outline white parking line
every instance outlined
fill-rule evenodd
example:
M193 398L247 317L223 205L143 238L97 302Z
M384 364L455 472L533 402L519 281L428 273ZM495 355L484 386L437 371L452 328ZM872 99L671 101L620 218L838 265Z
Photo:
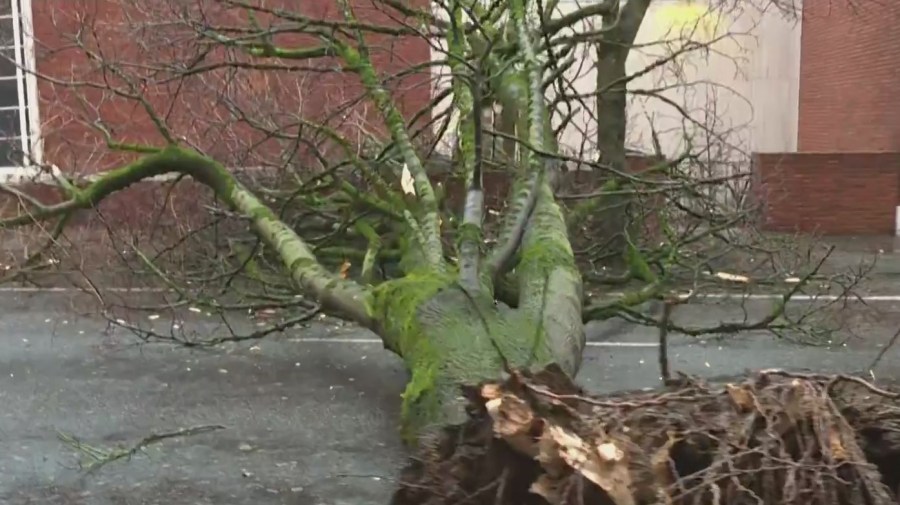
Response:
M814 295L796 294L790 298L793 301L836 301L842 299L849 301L878 302L900 302L900 295L865 295L857 296L821 295ZM783 294L766 293L746 294L738 293L722 292L720 293L704 293L694 295L694 299L729 299L733 298L738 299L761 300L782 300ZM623 296L625 293L611 293L607 295L613 298Z
M617 342L611 341L609 342L587 342L585 346L592 347L616 347L649 348L655 348L659 346L659 344L654 342Z
M797 294L791 297L791 301L836 301L844 298L848 301L879 302L900 302L900 294L894 295L865 295L857 297L843 297L836 295L817 295ZM746 294L730 292L704 293L694 295L694 299L732 299L765 300L780 300L783 295L775 293L762 293ZM20 287L0 286L0 293L65 293L84 292L85 289L69 287L40 287L24 286ZM167 288L137 287L132 288L126 287L110 287L101 289L102 291L116 293L154 293L173 292ZM606 295L611 298L620 297L626 293L613 292Z
M305 343L334 343L357 344L382 344L381 340L373 338L340 338L318 337L299 337L299 338L290 339L294 342ZM586 342L587 347L610 347L633 348L653 348L658 347L658 343L650 342L616 342Z
M87 291L86 289L67 287L40 287L24 286L18 287L0 286L0 293L56 293L83 292ZM137 288L112 287L108 288L100 288L102 291L120 293L152 293L173 292L168 288Z

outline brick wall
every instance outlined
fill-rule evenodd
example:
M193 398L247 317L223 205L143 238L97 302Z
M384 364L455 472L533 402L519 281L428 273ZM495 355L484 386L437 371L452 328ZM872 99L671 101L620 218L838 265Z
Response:
M872 235L895 234L895 210L900 203L900 96L896 89L900 79L900 34L895 28L900 22L900 2L833 0L804 0L802 21L798 132L798 153L755 154L753 162L756 173L756 195L761 201L761 224L764 230L819 233L826 235Z
M896 91L900 80L900 32L896 28L900 23L900 1L803 0L802 39L800 78L798 151L840 151L849 152L900 151L900 94Z
M590 193L598 190L603 183L604 172L588 170L562 172L559 184L561 194L573 194ZM500 208L505 201L514 177L508 172L489 170L484 173L483 180L485 205L490 208ZM447 197L453 207L461 212L465 196L465 189L461 178L452 176L447 173L432 176L434 181L445 184ZM637 156L626 157L627 165L626 169L632 173L638 174L652 167L655 161L652 157Z
M384 132L381 119L371 102L362 98L365 90L354 74L335 72L335 58L283 61L272 59L263 62L283 66L284 70L235 69L210 71L181 77L172 68L200 67L247 61L238 51L214 51L200 60L195 59L203 48L181 17L205 21L216 27L250 27L240 9L228 9L216 0L202 0L186 5L178 0L44 0L32 3L38 73L51 79L38 79L38 97L45 163L58 165L64 172L84 174L107 170L135 158L133 154L111 151L99 130L90 126L101 121L116 141L160 146L164 140L140 101L122 96L135 92L143 97L172 133L227 164L239 167L263 167L282 171L316 169L312 145L326 155L339 155L321 132L296 126L301 120L319 122L345 133L352 142L360 140L359 123L364 122L368 132ZM118 228L140 227L151 216L160 217L163 226L179 221L186 224L211 199L208 190L187 184L172 192L159 184L147 183L134 186L102 203L106 224ZM389 77L431 60L430 46L422 37L375 35L368 38L374 64L381 75ZM386 82L403 114L408 118L424 109L431 97L430 74L427 68ZM287 7L315 20L339 19L338 3L331 0L300 2L277 0L265 4L270 8ZM354 0L355 13L363 22L396 27L409 23L374 0ZM319 41L296 35L278 35L273 42L284 47L311 47ZM0 193L0 215L8 215L19 208L19 201ZM55 189L30 186L45 203L59 201ZM86 50L100 56L121 74L104 70L86 56ZM95 216L83 215L74 224L98 223ZM69 82L93 83L89 86L68 86ZM412 0L411 6L424 5L426 0ZM273 130L289 138L273 138ZM258 15L260 24L268 21Z
M785 232L808 232L829 235L868 235L893 234L895 227L895 209L900 201L900 153L787 153L755 154L756 195L761 199L761 223L764 229Z
M218 0L44 0L32 2L37 72L50 79L38 79L38 98L44 161L72 174L87 174L107 170L133 159L135 155L111 151L95 125L100 120L116 141L161 146L164 140L139 101L122 96L138 92L176 138L182 139L229 165L245 168L261 167L281 173L318 169L313 151L332 158L344 156L316 129L297 126L304 121L323 123L345 134L354 144L362 139L360 124L371 134L385 133L380 117L355 74L335 71L338 61L333 58L283 61L272 59L263 62L282 69L222 68L224 62L248 63L249 57L221 47L199 58L204 48L181 18L186 14L193 20L218 27L250 27L243 9L228 9ZM89 267L103 266L123 250L111 248L110 230L126 243L140 239L142 248L148 238L159 246L209 221L205 206L215 204L210 191L198 184L183 181L173 190L168 183L148 182L137 184L103 201L97 212L80 212L67 228L67 237L78 243L67 263ZM404 116L410 118L424 109L432 97L429 68L410 73L408 69L431 62L430 45L419 36L372 35L367 37L373 62ZM5 262L4 252L18 254L42 246L53 222L46 226L0 231L0 263ZM341 17L335 0L272 0L264 3L268 9L287 8L315 20L333 20ZM350 0L360 21L391 27L416 26L375 0ZM61 201L58 189L30 184L21 188L48 205ZM283 47L309 47L319 44L317 40L294 34L275 35L274 43ZM21 213L26 206L12 195L0 192L0 218ZM218 66L216 70L186 76L176 76L180 69ZM85 56L87 50L116 67L117 75ZM428 5L426 0L404 2L412 7ZM269 20L262 14L256 18L264 26ZM69 86L71 82L91 83L87 86ZM278 139L273 130L287 136Z
M633 224L639 222L640 228L632 232L645 240L653 240L659 234L657 209L664 205L664 193L656 193L649 195L633 196L635 204L631 210L632 214L629 222ZM606 181L604 172L588 170L562 172L559 183L559 194L564 195L588 194L598 191ZM483 175L485 204L488 209L497 210L503 209L514 177L509 172L487 171ZM434 181L444 185L446 198L450 209L462 213L466 193L463 180L443 174L433 177ZM611 233L620 231L604 227L606 221L601 210L590 216L582 225L590 230L589 236L572 237L573 241L582 242L601 241ZM641 174L656 164L657 160L653 157L636 155L627 157L626 170L636 174ZM562 199L563 207L571 207L584 200L568 200ZM654 176L643 173L642 177L651 178Z
M328 150L327 136L300 122L313 120L350 134L352 142L358 140L360 122L373 132L384 131L380 117L353 73L335 71L340 62L335 58L289 60L250 58L241 51L220 46L210 52L194 26L205 23L221 31L252 26L244 11L213 0L184 3L178 0L46 0L34 3L34 23L38 72L63 83L78 81L113 87L116 91L82 86L76 88L43 80L39 86L45 157L65 170L92 172L113 167L131 156L111 153L99 131L90 127L100 119L113 134L114 140L158 145L164 140L140 101L122 95L139 94L176 138L184 139L225 163L240 166L276 166L314 162L309 144ZM378 34L367 38L376 70L386 78L431 60L429 43L417 35L393 36ZM409 117L423 109L430 100L430 75L427 68L387 82L401 111ZM340 19L338 3L331 0L300 2L276 0L265 3L268 9L284 8L318 21ZM373 0L353 0L355 11L361 21L395 28L412 23ZM273 37L273 44L289 49L317 47L321 42L304 34L282 33ZM256 20L262 25L284 26L287 21L268 19L259 13ZM85 56L89 50L116 70L112 72ZM251 64L269 64L267 69L247 68ZM411 6L427 5L424 0L414 0Z

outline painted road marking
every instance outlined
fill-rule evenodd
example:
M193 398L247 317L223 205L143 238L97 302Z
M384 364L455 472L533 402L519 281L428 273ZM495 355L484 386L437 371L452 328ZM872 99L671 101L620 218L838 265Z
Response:
M843 299L850 301L879 302L900 302L900 295L868 295L852 296L824 295L811 295L797 294L791 297L791 301L835 301ZM766 293L748 294L722 292L720 293L707 293L694 295L692 299L732 299L730 298L749 300L782 300L783 294L770 294ZM611 293L607 295L613 298L623 296L623 293Z
M292 342L305 343L335 343L358 344L381 344L382 340L373 338L343 338L337 337L333 338L325 337L300 337L291 339ZM586 346L591 347L652 348L658 347L658 343L652 342L587 342Z
M900 302L900 294L894 295L866 295L846 297L835 295L814 295L798 294L791 297L791 301L836 301L844 298L848 301L879 302ZM775 293L764 293L746 294L726 292L694 294L694 299L733 299L756 300L781 300L784 295ZM18 287L0 286L0 293L66 293L89 292L83 288L61 287L32 287L28 286ZM120 293L154 293L175 292L168 288L152 288L142 287L138 288L116 287L101 288L102 292ZM611 298L622 296L626 293L616 292L606 295Z
M6 287L0 287L0 293L58 293L81 292L89 292L87 289L67 287L33 287L29 286L15 287L4 286ZM174 292L171 288L134 288L112 287L110 288L102 288L101 291L119 293L151 293Z

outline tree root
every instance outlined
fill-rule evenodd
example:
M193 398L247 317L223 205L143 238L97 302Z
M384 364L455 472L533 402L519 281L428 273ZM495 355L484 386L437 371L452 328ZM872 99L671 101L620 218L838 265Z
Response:
M858 377L796 374L776 370L762 371L738 383L718 387L687 379L662 391L618 394L599 398L586 396L555 367L533 374L517 371L507 380L463 389L471 407L467 424L446 427L440 435L421 445L420 452L405 470L392 502L396 505L512 505L583 504L628 505L854 504L896 504L900 481L900 395L877 388Z

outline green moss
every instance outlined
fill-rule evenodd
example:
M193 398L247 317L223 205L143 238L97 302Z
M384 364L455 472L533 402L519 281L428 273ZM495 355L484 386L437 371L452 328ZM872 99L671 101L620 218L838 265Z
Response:
M364 63L362 56L356 49L344 44L338 44L336 48L339 54L342 58L346 67L351 70L358 70Z
M562 266L573 269L575 268L574 255L565 230L559 208L554 204L548 205L540 201L533 216L534 224L530 234L523 243L520 263L524 269L546 273L554 268Z
M473 223L467 223L459 226L458 229L457 243L460 244L467 243L482 244L482 237L483 235L481 227Z
M442 357L421 327L418 317L419 307L455 282L455 275L448 273L436 273L428 270L410 272L405 277L385 282L374 288L369 303L371 316L380 323L385 346L402 357L411 373L411 378L402 396L401 412L402 436L411 443L421 427L437 417L440 407L440 398L433 394L437 388L436 382Z
M440 411L440 397L435 393L437 389L438 363L439 356L434 353L429 354L420 358L412 370L411 377L401 397L401 435L407 443L415 442L415 437L419 434L419 430L428 425L430 421L438 418Z
M630 273L633 277L649 283L655 282L657 277L650 267L644 256L630 240L626 245L625 258Z
M544 270L548 270L558 266L562 263L566 262L566 258L571 256L572 252L567 243L562 243L552 240L545 241L536 241L522 250L520 263L528 268Z
M455 280L455 272L435 272L427 270L424 271L412 271L402 278L387 281L373 288L369 303L371 317L380 322L385 335L386 345L393 351L402 356L410 354L416 350L415 346L420 344L417 316L417 308L435 295L441 290L451 285Z
M511 233L515 228L520 214L522 214L529 200L530 189L535 188L535 180L532 174L522 173L515 178L507 194L508 207L501 217L503 224L501 231L500 240L501 243L507 241Z
M389 281L374 288L369 305L372 317L381 322L379 330L387 347L401 356L412 376L402 396L401 419L402 433L407 442L414 442L417 436L437 422L442 423L462 421L454 416L464 412L457 401L459 384L474 384L502 373L504 359L512 366L544 366L552 360L539 326L525 315L514 311L502 311L495 307L491 298L482 294L468 295L458 286L455 272L441 273L422 270L409 273L405 278Z

